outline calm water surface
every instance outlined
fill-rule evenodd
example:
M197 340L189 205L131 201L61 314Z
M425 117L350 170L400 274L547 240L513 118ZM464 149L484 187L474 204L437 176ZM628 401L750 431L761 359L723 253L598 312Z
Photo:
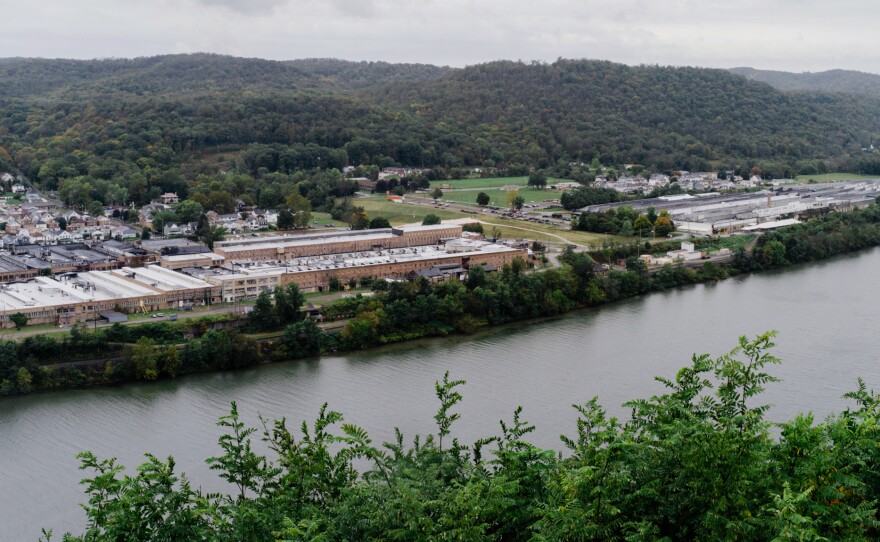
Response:
M523 405L525 418L538 426L532 440L543 447L559 447L558 434L573 434L575 416L569 405L597 396L613 415L626 416L622 402L662 392L653 375L672 376L696 352L720 355L733 347L738 336L779 329L776 352L784 364L770 369L784 380L771 386L764 396L774 420L785 420L806 409L822 417L849 404L840 395L855 388L860 375L872 389L880 389L878 357L880 249L777 273L766 273L656 294L551 320L493 330L474 337L424 341L343 356L278 364L240 372L191 376L177 381L94 390L66 392L0 400L0 540L35 540L42 525L59 531L82 528L85 519L77 504L83 501L76 453L83 450L117 458L131 468L142 462L144 452L175 457L179 468L205 490L223 489L221 481L204 465L204 458L217 452L217 420L235 399L246 420L255 424L259 413L269 418L284 417L294 423L313 418L324 402L370 432L375 442L387 440L397 425L408 435L431 431L436 404L432 384L448 370L454 378L467 379L457 434L465 443L496 432L499 419L509 419L516 406Z

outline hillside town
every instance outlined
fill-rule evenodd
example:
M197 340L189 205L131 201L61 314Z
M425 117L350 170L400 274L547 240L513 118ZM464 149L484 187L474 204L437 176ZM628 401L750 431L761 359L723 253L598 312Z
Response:
M321 292L383 280L409 280L421 276L435 282L452 277L463 280L475 264L490 272L530 254L528 240L487 240L453 222L355 230L333 228L284 232L278 229L279 209L261 209L238 200L236 212L223 214L208 209L201 218L211 228L221 228L226 237L208 245L197 238L199 221L161 221L183 204L177 193L166 192L138 209L118 205L99 209L103 215L74 210L32 188L24 179L5 172L0 177L0 203L0 327L12 327L12 314L23 313L28 323L65 326L82 321L125 321L128 314L192 309L201 306L252 301L262 292L295 282L303 292ZM662 173L597 176L591 187L612 189L628 196L624 201L583 207L574 213L607 213L626 205L638 214L652 208L667 213L682 234L696 236L759 232L797 223L801 219L834 210L843 211L865 206L880 196L878 181L853 181L825 184L796 184L735 176L732 172L690 173L682 170L673 177ZM696 252L685 243L680 251L644 261L650 266L689 261ZM668 187L673 181L689 192L646 199L632 197ZM411 168L386 168L376 174L379 180L424 173ZM580 183L555 180L547 188L558 192L580 188ZM523 186L512 184L498 187L500 192L515 191ZM372 182L358 183L365 192L376 185ZM403 202L405 198L388 194L389 201Z

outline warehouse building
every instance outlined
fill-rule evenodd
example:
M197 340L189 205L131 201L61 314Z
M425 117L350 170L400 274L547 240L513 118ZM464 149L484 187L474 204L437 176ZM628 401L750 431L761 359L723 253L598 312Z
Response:
M332 278L344 284L353 279L357 281L366 277L377 279L404 279L437 266L453 266L465 270L475 265L483 265L496 269L511 263L516 257L525 258L528 250L514 248L486 242L462 239L450 244L449 248L437 245L337 254L329 256L316 256L269 262L263 261L228 263L221 268L199 269L185 269L184 271L219 287L222 301L232 302L255 298L260 292L293 283L305 292L320 292L328 290Z
M129 313L183 308L187 306L207 304L217 300L219 293L213 285L191 276L152 265L144 268L125 268L109 271L92 271L67 273L53 278L40 276L30 281L0 285L0 327L11 327L10 314L21 313L28 317L28 324L68 325L76 322L100 319L100 313L112 311Z
M455 224L439 224L425 226L419 225L367 230L350 231L336 230L328 232L294 235L282 235L247 237L215 243L214 252L228 261L274 261L305 257L411 247L437 244L449 239L460 238L462 230L461 225Z

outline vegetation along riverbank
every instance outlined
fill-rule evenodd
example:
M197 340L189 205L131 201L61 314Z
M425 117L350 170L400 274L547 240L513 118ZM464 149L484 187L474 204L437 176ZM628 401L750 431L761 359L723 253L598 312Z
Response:
M726 264L707 262L698 270L670 264L651 274L633 255L631 245L605 249L593 255L597 258L627 258L627 269L598 272L590 255L569 251L561 256L562 267L532 273L521 260L495 274L484 273L481 268L474 268L465 282L449 281L433 284L424 279L397 283L375 282L374 295L340 299L322 308L324 318L345 323L331 330L301 316L304 297L294 285L260 297L246 321L211 318L185 323L164 322L90 330L80 325L60 340L45 334L0 343L0 394L7 395L117 383L134 380L153 380L206 371L236 369L269 362L316 356L322 353L358 349L419 338L471 333L484 327L565 313L576 308L595 306L638 295L679 286L723 279L740 273L779 268L880 245L880 206L874 204L864 209L828 215L760 236L750 252L741 247Z
M876 540L880 534L877 507L880 397L858 382L847 396L853 406L818 423L807 413L779 425L767 420L761 393L774 382L773 332L742 339L734 350L717 358L698 354L672 377L658 379L666 388L658 395L628 401L631 415L625 422L608 416L596 397L574 406L579 418L559 450L540 448L529 441L533 426L518 407L497 433L466 444L455 437L464 382L445 377L434 386L437 400L436 426L422 436L405 436L398 430L391 442L375 446L367 433L324 405L314 422L290 428L285 420L264 421L262 431L244 425L235 402L218 423L223 432L216 455L205 460L229 485L228 490L206 495L175 469L175 461L148 455L145 463L129 475L118 462L87 452L79 454L87 499L84 533L64 536L66 541L143 540L274 540L297 541L405 540L550 541L563 540L739 540L743 541Z

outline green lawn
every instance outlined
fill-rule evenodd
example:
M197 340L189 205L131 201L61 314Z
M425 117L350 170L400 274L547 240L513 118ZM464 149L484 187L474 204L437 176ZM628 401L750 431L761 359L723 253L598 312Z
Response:
M880 176L874 175L865 175L853 173L835 172L837 173L832 173L808 175L801 175L796 177L796 180L803 182L808 182L811 180L821 183L846 180L867 180L880 178Z
M571 242L582 245L600 245L604 239L611 239L619 242L627 240L621 237L560 229L552 225L538 224L508 219L503 219L495 215L480 213L476 215L447 209L438 209L431 206L417 205L405 203L393 203L386 200L384 196L372 196L356 199L355 204L363 207L370 218L384 216L394 225L421 221L427 214L432 213L444 220L466 218L470 218L498 226L502 229L502 236L506 238L528 238L559 243L561 242L555 235L561 236ZM487 226L486 234L491 235L491 226ZM529 189L522 192L534 192Z
M349 225L344 222L332 219L329 213L316 212L312 212L311 220L313 226L320 226L331 225L339 227L346 227Z
M522 177L465 179L436 181L432 181L430 186L435 187L442 185L450 185L456 189L488 189L501 187L512 184L523 186L527 185L528 177Z
M524 187L518 190L518 194L524 198L526 203L531 203L543 201L545 199L558 199L560 193L549 190L539 190ZM476 203L476 198L479 191L445 191L441 200L470 203ZM490 205L501 207L507 207L507 196L509 192L496 189L488 189L483 191L490 197Z
M434 214L443 219L450 219L461 218L469 215L465 213L435 208L431 206L415 205L403 203L395 203L388 201L385 196L370 196L353 200L354 205L363 207L369 218L385 217L394 225L405 224L420 221L428 214Z

